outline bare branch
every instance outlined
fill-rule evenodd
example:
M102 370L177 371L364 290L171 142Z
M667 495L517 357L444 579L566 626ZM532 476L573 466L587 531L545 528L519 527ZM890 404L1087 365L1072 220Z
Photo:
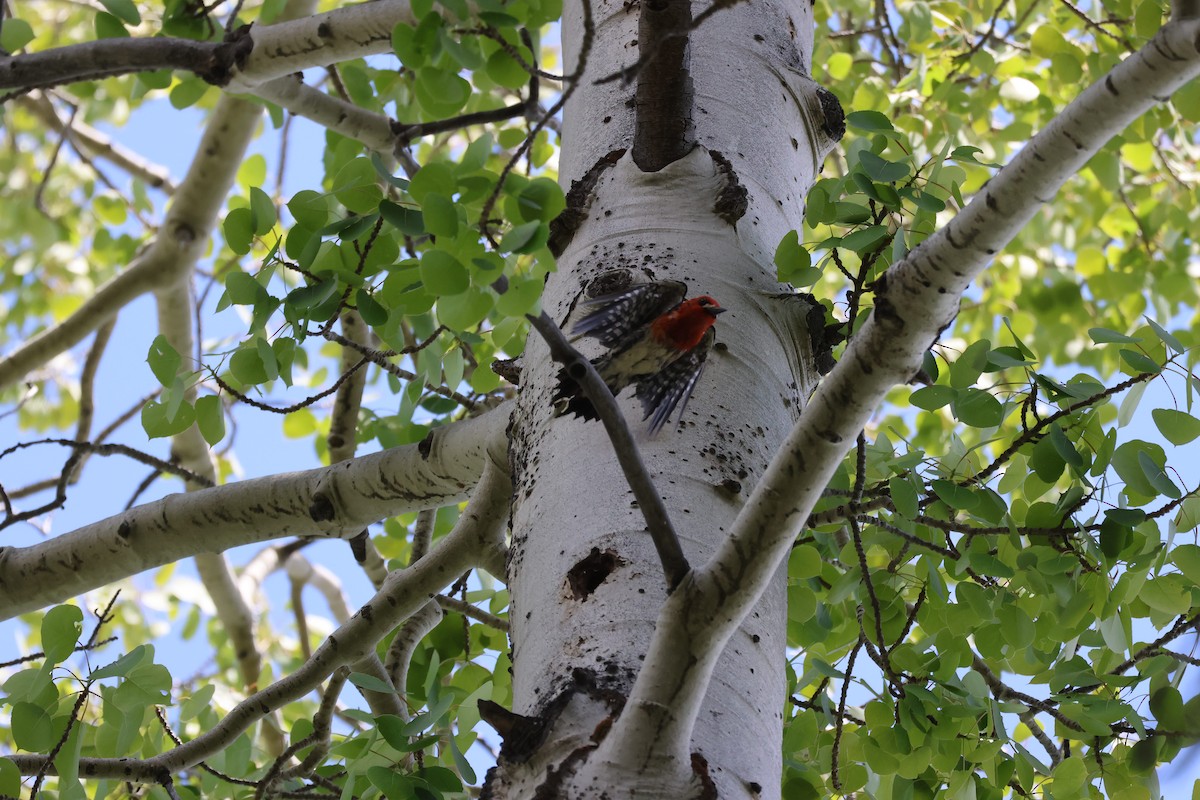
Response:
M29 611L133 574L203 552L222 552L238 545L297 536L344 537L388 516L463 500L478 480L490 449L496 459L504 459L508 404L478 416L437 429L422 443L390 449L324 468L243 481L187 494L174 494L33 546L0 548L0 619Z

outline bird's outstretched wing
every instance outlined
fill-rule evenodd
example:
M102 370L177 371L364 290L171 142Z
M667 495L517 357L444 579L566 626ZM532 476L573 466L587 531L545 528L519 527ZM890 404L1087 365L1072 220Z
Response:
M640 284L621 292L602 296L585 301L585 305L596 307L572 327L572 334L588 336L596 339L608 348L617 348L632 334L638 332L655 318L677 306L685 297L687 288L684 283L676 281L663 281L654 283Z
M645 377L637 385L635 395L642 405L643 420L650 419L649 430L651 435L656 434L671 416L678 405L680 420L696 384L701 376L704 364L715 338L715 331L710 328L697 346L659 372Z

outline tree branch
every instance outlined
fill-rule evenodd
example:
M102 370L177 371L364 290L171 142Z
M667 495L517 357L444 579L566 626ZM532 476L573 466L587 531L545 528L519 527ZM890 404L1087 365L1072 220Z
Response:
M93 331L110 320L125 306L147 292L167 286L182 275L189 275L196 262L208 247L210 233L236 175L262 109L259 104L222 96L209 120L189 170L176 192L165 220L150 245L131 261L127 269L101 285L79 308L60 323L42 331L0 360L0 389L20 380L30 372L76 344Z
M296 115L311 120L328 129L361 142L369 148L382 153L391 153L396 140L391 127L391 121L386 115L371 111L324 92L317 88L304 83L301 75L285 75L254 87L254 95L281 106Z
M222 552L238 545L296 536L346 537L387 516L462 501L479 478L488 458L505 463L505 432L510 406L505 404L482 415L436 429L421 443L382 451L328 467L243 481L187 494L174 494L26 548L0 548L0 620L32 610L146 570L203 552Z
M640 763L687 764L692 729L719 653L759 598L846 453L891 387L907 380L919 368L924 352L955 316L963 292L1044 203L1110 139L1155 104L1200 73L1200 21L1167 23L1144 48L1115 67L1102 81L1088 88L1017 154L952 221L891 268L879 282L878 300L870 319L858 331L837 366L826 377L743 508L711 562L689 574L664 605L646 661L627 704L595 756L596 763Z
M38 92L28 96L17 98L16 102L18 106L27 110L56 132L66 133L73 146L95 158L102 158L150 186L170 194L175 191L175 184L166 168L148 161L139 154L125 147L84 122L76 121L68 125L58 116L48 95Z
M592 364L572 347L557 324L543 311L539 316L525 315L531 324L548 344L553 360L563 364L572 379L578 381L582 390L595 409L607 432L618 460L643 515L663 568L668 588L674 590L690 569L663 501L643 463L626 421L611 392Z
M488 550L503 543L512 488L506 473L489 458L476 490L454 529L417 565L391 574L382 589L348 621L335 630L295 673L246 698L209 731L164 753L145 759L108 758L84 758L79 761L79 776L86 778L112 778L154 784L211 756L233 743L247 728L265 716L313 690L339 667L352 664L373 653L377 642L463 572L476 566ZM24 774L34 774L48 764L44 756L18 755L9 757ZM52 765L45 774L57 774Z

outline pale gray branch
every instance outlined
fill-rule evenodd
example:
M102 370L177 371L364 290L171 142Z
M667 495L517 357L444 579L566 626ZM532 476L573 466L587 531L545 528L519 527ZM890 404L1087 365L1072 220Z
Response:
M239 545L295 536L347 537L388 516L459 502L468 496L489 457L505 464L505 431L512 404L506 403L482 415L435 429L424 442L379 452L328 467L249 480L186 494L174 494L35 545L0 549L0 620L29 611L146 570L203 552L222 552ZM488 552L487 569L503 575L503 547Z
M785 558L825 486L888 391L915 373L927 348L955 316L963 292L1046 201L1112 137L1200 72L1200 21L1193 19L1166 24L1145 47L1115 67L1103 80L1087 89L1027 144L952 221L889 270L879 282L875 312L853 338L840 362L827 376L739 514L729 534L710 563L689 574L664 605L646 661L627 704L596 754L596 763L643 763L653 760L687 764L692 729L718 656Z
M338 627L295 673L246 698L209 731L160 755L141 760L122 758L84 758L79 761L80 778L111 778L152 784L208 758L232 744L246 729L266 715L316 689L335 670L374 654L375 643L465 571L478 565L481 554L503 542L512 487L506 473L490 458L475 492L454 529L436 545L430 553L413 567L390 574L383 588L346 623ZM47 766L43 756L18 755L9 757L24 774L34 774ZM56 774L52 765L45 774Z

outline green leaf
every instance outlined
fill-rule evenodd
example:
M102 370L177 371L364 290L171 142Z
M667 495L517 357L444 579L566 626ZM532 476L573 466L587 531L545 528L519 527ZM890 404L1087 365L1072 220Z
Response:
M199 78L188 77L173 86L169 93L169 102L176 109L188 108L198 102L206 93L211 86Z
M497 299L496 308L501 314L514 317L522 317L528 313L535 313L545 282L539 278L530 279L514 279L510 281L507 290Z
M333 182L333 194L350 212L361 215L369 214L377 210L384 193L377 184L376 172L369 159L363 156L349 161L337 174Z
M94 671L88 676L92 680L98 680L111 677L122 677L145 659L150 651L145 645L139 645L129 652L121 656L113 662Z
M777 276L780 281L790 282L798 286L807 286L815 283L821 274L821 270L813 268L811 254L799 241L799 233L794 230L786 233L777 248L774 258L774 262L777 268Z
M1177 410L1161 408L1152 410L1152 417L1156 426L1161 434L1174 445L1181 445L1189 443L1200 436L1200 421L1191 415Z
M15 745L24 750L34 752L47 752L58 739L55 722L48 711L41 706L30 702L21 701L13 704L11 712L11 725L10 732Z
M389 745L402 752L406 750L409 744L409 737L407 731L407 723L398 716L387 714L375 717L377 728L380 734Z
M950 366L950 385L958 390L973 386L978 380L988 363L991 345L990 341L984 339L973 343L967 347L957 359Z
M226 241L231 250L239 255L243 255L249 252L252 246L255 229L253 212L247 207L231 209L226 216L222 227Z
M920 507L918 494L916 489L908 479L900 476L893 476L888 483L890 496L897 513L907 519L913 519L918 515Z
M1182 497L1181 491L1171 480L1162 467L1154 461L1150 454L1145 451L1140 451L1137 455L1139 465L1151 486L1160 493L1173 499Z
M464 781L469 784L473 784L477 782L477 777L469 761L461 751L454 736L450 736L449 741L454 763L459 773Z
M338 287L338 281L334 279L326 279L314 284L299 287L288 294L286 300L286 304L301 311L311 311L324 303L334 296Z
M1168 574L1146 582L1142 586L1138 594L1139 598L1151 608L1168 615L1179 615L1187 613L1191 607L1191 594L1182 584L1181 576Z
M894 128L889 118L878 111L865 110L852 112L846 115L846 125L867 132L890 133L894 132Z
M790 580L800 581L819 576L824 568L819 551L815 547L806 544L793 548L789 557L788 568L788 576Z
M860 152L859 157L860 163L867 174L874 180L886 183L892 183L906 178L910 171L908 164L901 162L894 162L886 160L870 151L865 150Z
M1140 338L1129 336L1106 328L1098 327L1088 329L1088 336L1097 344L1112 343L1136 343L1141 341Z
M1184 544L1175 547L1171 552L1170 557L1172 561L1180 570L1183 575L1194 584L1200 585L1200 546L1193 544Z
M112 695L113 704L124 711L136 713L150 705L169 704L170 700L169 692L171 685L171 675L164 666L152 663L141 663L128 672Z
M150 401L141 411L141 423L144 430L150 438L159 438L173 436L181 433L191 427L195 420L195 414L193 406L185 401L180 403L174 415L169 415L167 404Z
M250 275L239 270L229 273L225 280L226 292L231 302L238 305L253 305L269 297L264 287Z
M462 293L470 286L470 274L466 267L447 251L434 249L423 253L420 262L420 277L427 291L440 297Z
M1039 479L1048 484L1053 484L1062 474L1066 466L1065 458L1060 454L1051 437L1047 436L1038 441L1034 446L1029 459L1029 465Z
M179 716L182 721L190 720L200 715L205 709L209 708L216 689L216 685L210 683L201 687L192 695L186 699L180 707Z
M421 211L405 207L387 200L380 202L379 211L384 220L403 233L412 236L419 235L425 232L424 218Z
M422 109L432 117L449 117L459 112L471 96L471 84L455 72L429 67L418 70L414 84L414 94Z
M488 59L485 66L487 76L497 84L509 89L521 89L529 82L530 76L524 67L503 50L497 49ZM518 46L518 51L528 64L531 60L529 51L522 46Z
M181 355L170 345L165 336L159 334L152 342L147 358L147 362L156 378L163 387L170 387L174 382L182 361Z
M1144 354L1138 351L1127 349L1120 349L1120 355L1125 362L1135 370L1141 373L1149 372L1154 373L1161 371L1162 366L1155 361Z
M454 331L463 332L473 329L486 317L493 305L492 294L475 287L458 294L440 298L437 302L437 316L439 321Z
M141 21L141 16L133 0L100 0L101 4L110 12L115 16L127 24L137 26ZM5 25L9 24L6 20Z
M1087 767L1081 757L1073 756L1063 760L1053 769L1053 785L1055 796L1071 797L1081 790L1087 779Z
M0 793L12 797L20 797L22 787L20 770L12 760L0 756ZM6 20L4 27L7 28L11 20Z
M1182 696L1179 690L1173 686L1163 686L1152 693L1149 700L1150 711L1158 722L1168 730L1182 730L1188 727L1188 721L1185 714Z
M391 768L376 765L366 768L366 776L370 783L381 792L389 800L425 800L425 797L435 797L421 786L422 782L412 776L400 774ZM419 786L424 794L418 792Z
M410 184L409 193L418 203L423 203L426 195L431 192L438 192L451 197L459 190L452 165L442 162L434 162L424 165L414 176Z
M122 22L115 16L106 12L97 12L95 16L95 27L97 39L116 38L128 38L130 35Z
M458 211L453 201L445 195L435 192L429 192L422 202L422 209L426 230L436 236L454 237L458 234L459 226Z
M942 479L937 479L931 482L931 486L938 497L950 507L965 511L969 511L978 506L981 498L973 491L966 487L960 486L950 481Z
M910 403L919 408L929 411L933 411L943 407L955 401L959 394L957 390L949 386L935 384L921 387L912 392L909 399Z
M79 607L72 605L59 605L47 612L41 622L41 630L42 646L47 664L58 664L67 658L73 651L82 631L83 613Z
M977 159L976 154L982 152L982 149L974 146L965 145L957 147L950 153L949 158L956 161L994 168L999 168L1000 164L982 162Z
M234 352L229 361L229 369L234 378L240 383L246 386L251 386L263 383L268 380L267 371L257 347L243 347Z
M364 288L359 288L355 296L355 304L364 321L369 325L375 326L386 324L389 315L387 309L383 306Z
M840 247L864 254L872 250L890 234L886 226L874 225L869 227L857 230L842 238Z
M531 252L544 245L548 239L549 233L546 223L536 221L532 221L515 226L502 237L499 248L503 252L526 253Z
M9 53L15 53L35 38L35 34L31 25L27 21L17 18L8 18L3 21L3 26L0 30L0 47ZM16 791L11 795L16 797Z
M1109 515L1106 515L1101 525L1099 539L1100 548L1104 555L1111 560L1118 558L1127 544L1132 533L1132 529L1128 526L1119 523Z
M250 207L252 212L255 235L262 236L271 231L274 226L277 216L274 204L270 197L258 187L251 187L250 192Z
M1156 444L1134 439L1122 444L1115 449L1112 459L1112 467L1126 484L1127 493L1131 491L1138 501L1133 505L1142 505L1159 495L1159 490L1149 478L1146 468L1142 467L1143 454L1149 459L1154 473L1162 472L1166 462L1165 454L1162 448Z
M298 224L314 231L323 228L329 220L329 203L326 195L310 190L303 190L296 193L288 203L287 207Z
M391 685L381 679L369 674L354 672L349 677L349 681L356 686L369 691L387 694L395 694L395 688Z
M1074 467L1083 467L1084 459L1067 437L1060 425L1056 423L1050 427L1049 437L1055 449L1066 463Z
M207 443L211 446L216 446L225 436L225 426L223 408L219 397L215 395L206 395L196 399L195 406L197 424L201 434Z
M566 207L565 196L557 183L547 178L536 178L524 187L517 196L517 205L523 220L549 222L559 215Z
M977 428L986 428L998 426L1003 420L1004 416L1003 405L997 399L987 392L972 387L963 391L952 405L952 411L957 418L966 425Z
M1186 349L1178 339L1154 321L1145 316L1146 321L1161 341L1170 349L1178 354L1183 353Z

